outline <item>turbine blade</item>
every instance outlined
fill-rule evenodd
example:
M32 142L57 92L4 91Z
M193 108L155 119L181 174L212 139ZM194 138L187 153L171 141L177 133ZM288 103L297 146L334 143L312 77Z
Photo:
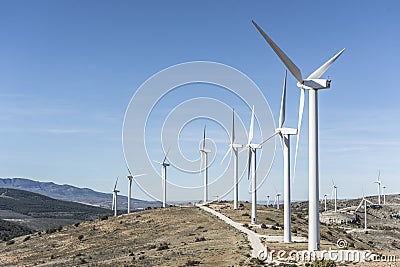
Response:
M260 146L261 146L268 141L278 134L280 133L278 132L276 132L273 134L261 143L260 142Z
M297 132L296 141L295 156L294 160L294 164L293 173L294 171L293 178L293 182L294 180L294 179L296 171L297 160L299 143L301 129L302 119L304 108L305 94L305 90L303 89L301 89L300 99L299 108L299 114Z
M232 123L232 127L231 140L231 144L233 144L235 140L235 130L234 119L235 113L234 115L234 110L233 108Z
M358 206L355 211L356 213L358 209L361 208L362 204L364 200L364 198L363 198Z
M249 146L248 161L248 180L249 180L251 165L251 160L252 156L251 154L252 152L250 147Z
M249 132L248 144L251 144L252 141L254 136L254 104L252 107L252 113Z
M343 53L345 49L343 49L340 51L334 56L326 62L316 70L309 76L308 75L307 79L317 79L321 77L327 70L336 59Z
M230 151L231 153L231 148L229 148L221 161L220 164L222 164L228 155Z
M118 179L120 177L117 177L114 188L114 190L116 190Z
M128 166L127 162L126 161L126 166L128 171L131 176L132 174Z
M303 81L302 75L300 70L291 60L273 41L252 19L252 22L254 25L258 30L274 51L278 56L287 68L289 70L299 83L302 83Z
M162 164L164 164L167 158L167 156L170 150L170 147L165 155L164 160L163 159Z
M142 174L134 175L133 178L135 178L147 175L148 174L144 173Z
M282 128L285 120L285 115L286 97L286 84L287 74L287 70L285 70L284 84L283 87L281 103L280 113L279 122L279 128Z
M206 127L204 124L203 138L203 151L206 147Z
M203 162L203 152L201 152L201 160L200 165L199 174L200 176L202 172Z

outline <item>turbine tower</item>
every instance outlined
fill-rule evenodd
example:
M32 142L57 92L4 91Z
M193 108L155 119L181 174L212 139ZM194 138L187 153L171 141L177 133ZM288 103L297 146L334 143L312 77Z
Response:
M379 180L380 176L380 169L378 173L377 181L373 183L376 183L378 187L378 205L381 205L381 181Z
M131 210L131 193L132 181L134 178L139 177L144 175L146 174L132 175L132 174L128 166L127 167L129 174L127 177L128 179L128 204L127 213L129 214Z
M203 134L202 147L200 150L201 155L201 159L200 172L201 172L203 165L203 161L204 163L204 188L203 203L207 203L208 201L208 153L212 153L210 152L212 151L205 148L206 136L206 125L204 128Z
M362 205L364 209L364 229L367 230L367 203L372 204L373 204L373 203L365 198L363 194L363 197L359 205L355 211L355 214L361 207Z
M248 149L248 179L251 171L252 177L252 183L251 181L252 187L251 191L252 195L252 202L251 221L252 225L257 223L257 196L256 191L257 187L256 178L256 166L257 168L256 159L256 151L257 149L261 149L261 145L259 144L254 144L252 143L254 135L254 105L252 108L252 114L249 132L248 144L246 146Z
M269 206L270 198L270 196L269 195L265 196L267 197L267 208Z
M386 196L385 189L388 187L384 186L382 188L383 201L383 205L386 205Z
M324 210L326 213L327 209L327 196L329 195L325 194L324 195Z
M274 206L276 203L276 209L279 210L279 199L281 194L280 193L276 193L275 197Z
M233 186L234 192L234 209L238 209L238 150L243 147L243 145L234 143L235 139L235 130L234 119L235 115L234 112L234 108L232 111L233 115L232 116L232 127L231 138L231 142L229 146L230 147L222 160L223 162L229 153L230 152L232 152L234 156L234 173L233 182L234 188Z
M168 153L169 153L169 150L168 150L164 157L163 161L162 162L154 161L157 163L161 165L162 167L162 182L163 198L163 202L162 207L165 208L166 206L166 197L167 193L166 189L167 179L167 167L171 165L170 164L166 162Z
M299 124L297 128L299 132L297 138L295 158L295 165L296 165L299 136L304 105L305 90L309 90L309 226L308 251L320 250L320 233L319 210L319 181L318 158L318 96L317 92L321 89L330 88L330 80L320 78L337 58L343 53L344 49L342 50L320 67L304 80L300 70L291 60L272 40L253 20L252 22L254 25L295 78L298 81L297 85L301 90L299 112Z
M116 189L118 180L118 177L117 177L113 191L112 190L113 194L112 209L113 211L114 209L114 216L117 216L117 196L120 191Z
M332 195L334 198L334 212L337 212L337 188L336 183L335 185L333 178L332 180L332 186L331 199L332 201Z

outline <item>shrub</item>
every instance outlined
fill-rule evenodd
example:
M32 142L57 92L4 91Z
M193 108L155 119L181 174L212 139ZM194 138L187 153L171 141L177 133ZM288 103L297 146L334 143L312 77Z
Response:
M247 212L245 213L243 213L242 216L250 216Z
M266 229L268 227L263 223L262 222L261 227L262 229Z
M63 228L61 225L57 227L57 231L60 232Z
M203 236L201 237L195 237L195 242L207 241L206 240L204 236Z
M78 222L73 225L76 227L78 227L80 224L80 222Z
M78 238L80 241L84 238L84 234L83 236L82 234L78 236Z
M158 251L163 250L169 249L169 244L165 242L161 242L163 243L160 243L158 248L157 249Z
M25 242L29 240L30 238L30 236L26 236L23 240L23 242Z
M15 240L10 240L6 242L6 245L11 245L15 243Z
M100 219L101 221L108 220L108 216L102 216Z
M188 260L185 265L186 266L196 266L200 264L201 262L197 260Z

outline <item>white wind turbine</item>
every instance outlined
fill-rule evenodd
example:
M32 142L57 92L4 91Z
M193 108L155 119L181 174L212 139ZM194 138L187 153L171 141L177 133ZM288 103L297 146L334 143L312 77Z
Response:
M129 174L127 177L128 179L128 204L127 213L129 214L131 210L131 195L132 181L134 178L139 177L144 175L146 174L132 175L132 174L128 166L127 167Z
M118 194L120 191L116 189L118 180L118 177L117 177L114 188L112 192L113 192L112 209L113 211L114 209L114 216L117 216L117 198Z
M290 135L297 135L297 129L289 128L284 128L283 125L285 120L286 100L286 87L287 71L285 71L284 83L283 87L281 103L280 112L279 123L279 127L274 131L276 132L261 144L263 144L274 136L279 134L283 152L284 164L284 242L291 242L291 197L290 174ZM278 206L279 210L279 203Z
M274 202L274 206L276 203L276 209L279 210L279 199L281 194L280 193L276 193Z
M324 210L326 213L327 209L327 196L329 195L325 194L324 195Z
M267 208L269 206L270 198L270 196L269 195L265 196L267 197Z
M235 130L234 119L235 115L234 113L234 109L231 111L233 112L232 119L232 127L231 138L231 142L229 146L230 147L222 160L223 162L225 158L226 158L230 151L233 152L234 158L234 175L233 179L234 191L234 209L238 209L238 152L239 154L238 149L243 147L243 145L239 144L235 144Z
M320 246L320 233L319 210L319 184L318 161L318 96L317 92L320 89L330 88L330 80L320 78L337 58L343 53L344 49L338 53L321 66L304 80L300 70L291 60L272 40L254 21L251 21L271 47L298 82L297 85L301 90L299 111L298 130L295 158L295 162L294 166L296 166L297 155L299 136L301 126L302 116L304 105L305 90L309 90L309 227L308 250L312 251L319 250Z
M252 202L251 221L252 225L257 223L257 196L256 191L257 187L256 178L256 166L257 168L256 159L256 151L257 149L261 149L261 145L259 144L254 144L252 143L254 135L254 105L252 108L252 114L249 132L248 144L246 146L248 149L249 154L248 159L248 179L251 171L252 177L252 183L251 181L252 187L251 191L252 195Z
M364 193L363 196L363 197L359 205L355 211L355 214L363 205L364 211L364 229L367 230L367 203L372 204L374 204L370 201L368 200L364 197Z
M386 196L385 189L388 187L384 186L382 188L383 202L383 204L386 205Z
M205 148L206 136L206 125L204 128L202 144L202 148L200 150L201 155L201 159L200 172L201 172L203 165L203 161L204 163L204 188L203 203L207 203L208 199L208 155L206 155L212 151Z
M380 169L378 173L377 181L373 183L376 183L378 187L378 205L381 205L381 183L383 183L379 180L380 176Z
M335 184L333 178L332 181L332 186L331 199L331 201L333 196L334 199L334 212L337 212L337 185Z
M167 193L166 189L167 179L167 167L171 165L170 164L166 162L168 153L169 153L169 150L168 150L162 162L154 161L157 163L161 165L162 165L162 182L163 198L163 202L162 207L165 208L166 206L166 197Z

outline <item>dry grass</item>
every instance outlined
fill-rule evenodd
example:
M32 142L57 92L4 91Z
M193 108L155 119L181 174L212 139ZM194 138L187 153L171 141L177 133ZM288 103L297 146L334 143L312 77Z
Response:
M0 266L73 266L77 265L90 266L195 266L199 264L203 266L248 266L250 260L249 255L250 249L246 237L223 222L199 209L194 207L172 207L170 208L144 211L109 219L81 223L77 226L72 225L64 228L59 232L48 234L44 233L31 235L29 239L24 241L25 237L16 238L14 244L8 245L4 242L0 244Z

